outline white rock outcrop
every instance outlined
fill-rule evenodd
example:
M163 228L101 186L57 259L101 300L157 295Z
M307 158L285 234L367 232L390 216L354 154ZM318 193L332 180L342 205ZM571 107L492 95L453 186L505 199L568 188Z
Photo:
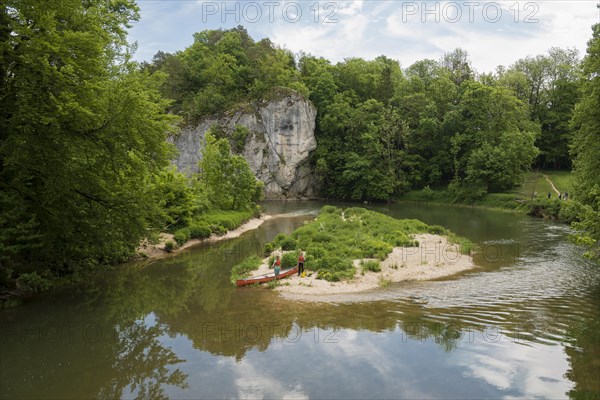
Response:
M190 173L198 171L198 163L201 159L205 133L214 125L218 125L231 132L238 126L243 126L250 130L241 153L247 161L256 177L265 183L265 194L267 199L287 199L314 198L317 193L316 182L308 164L309 153L316 149L317 144L314 134L315 129L316 109L309 100L292 91L286 91L277 98L256 107L254 111L231 111L220 119L211 118L203 120L198 125L183 130L173 142L179 151L175 164L180 171Z

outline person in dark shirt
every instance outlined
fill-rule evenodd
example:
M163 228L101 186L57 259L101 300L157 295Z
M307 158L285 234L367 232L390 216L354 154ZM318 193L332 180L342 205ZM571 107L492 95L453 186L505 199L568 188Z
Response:
M304 253L300 249L300 254L298 260L298 276L302 276L301 275L304 271L304 261L305 261L304 257Z

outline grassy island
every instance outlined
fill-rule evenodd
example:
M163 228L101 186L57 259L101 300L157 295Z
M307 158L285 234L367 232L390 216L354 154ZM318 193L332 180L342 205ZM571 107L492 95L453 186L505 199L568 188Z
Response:
M262 264L271 265L271 258L276 254L282 254L282 269L295 265L300 250L305 252L307 270L315 273L318 279L333 282L353 280L358 273L373 272L381 272L381 264L396 248L419 247L417 235L426 234L445 236L450 244L456 245L458 251L463 254L468 254L472 246L471 242L454 234L441 226L435 225L431 226L417 220L409 219L399 220L380 213L361 208L351 208L343 209L332 206L324 206L316 219L307 223L289 235L280 234L271 242L265 246L265 256L270 258ZM261 265L260 259L253 255L232 269L232 281L249 275Z

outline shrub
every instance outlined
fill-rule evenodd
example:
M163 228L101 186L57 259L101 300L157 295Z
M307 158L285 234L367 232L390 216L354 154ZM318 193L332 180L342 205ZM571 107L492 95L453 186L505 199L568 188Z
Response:
M287 237L288 236L282 233L280 233L276 235L272 242L275 247L278 248L280 247L281 243Z
M282 250L286 251L295 250L297 245L296 240L290 237L286 237L282 242L281 240L281 246Z
M392 282L390 279L387 279L380 275L378 283L379 287L384 288L389 286Z
M177 231L174 236L175 241L181 246L191 238L190 229L188 228L184 228Z
M427 184L422 190L422 194L423 198L429 200L433 199L435 193Z
M351 269L342 271L320 271L316 279L322 279L331 282L336 282L345 280L349 280L354 278L355 270L353 266Z
M579 221L579 217L583 212L583 206L577 201L568 200L570 201L562 201L561 206L559 213L559 219L565 222L569 223Z
M334 206L327 205L323 207L322 206L321 213L326 214L333 214L340 213L341 210L338 208Z
M219 225L213 224L209 226L211 227L210 228L211 232L219 236L224 235L227 231L227 229Z
M266 243L264 247L264 254L265 256L270 254L275 250L273 244L271 243Z
M282 269L287 269L296 266L299 255L299 251L294 251L292 252L284 253L281 259Z
M255 208L250 210L230 210L226 211L220 210L213 210L199 217L196 224L209 226L214 234L222 234L229 230L235 229L260 212L260 208Z
M369 260L362 263L362 265L363 270L365 270L375 272L380 272L381 270L381 266L379 261L373 260Z
M212 232L211 228L206 224L204 223L197 223L192 225L188 228L190 233L190 237L193 239L202 239L210 237Z
M433 225L428 227L428 233L433 234L441 235L445 235L448 234L448 230L443 227L439 225Z
M175 242L171 241L173 240L169 240L165 242L165 245L164 250L169 253L170 253L174 250L175 246Z
M249 276L250 272L257 269L261 264L261 260L258 256L254 255L245 259L240 263L236 265L232 268L231 273L230 279L233 285L237 280Z
M467 239L458 236L452 232L449 232L448 239L450 243L458 244L460 249L460 253L463 254L470 254L473 248L473 243Z
M322 232L316 232L313 237L313 241L316 242L323 242L325 243L333 241L334 239L332 235Z
M269 243L265 246L272 252L272 251L280 248L285 251L295 250L297 247L297 242L292 236L288 236L284 234L280 233L280 234L276 235L272 242Z
M561 208L561 201L556 199L541 199L537 198L528 202L529 206L528 214L534 216L546 218L554 219L558 218Z
M412 247L414 243L414 242L413 238L412 240L409 235L403 232L394 232L394 234L386 236L384 240L385 241L389 243L392 243L394 247Z
M26 292L35 293L47 290L51 287L51 282L46 278L40 275L36 271L28 273L24 273L19 276L16 281L17 289Z

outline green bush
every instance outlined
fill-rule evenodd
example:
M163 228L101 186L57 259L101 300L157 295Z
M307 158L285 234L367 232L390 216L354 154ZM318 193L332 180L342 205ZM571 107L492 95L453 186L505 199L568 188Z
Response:
M17 289L24 292L35 293L47 290L51 287L51 281L44 277L39 275L35 270L34 272L26 273L21 274L17 279L16 282Z
M323 207L322 206L321 213L326 214L337 214L341 212L341 209L338 208L334 206L327 205Z
M381 270L381 266L379 261L373 260L363 261L362 266L363 270L375 272L380 272Z
M210 227L211 232L219 236L224 235L227 231L227 229L222 226L215 224L211 224Z
M281 244L281 242L287 238L287 235L283 234L284 233L280 233L276 235L272 242L276 247L277 248L279 248Z
M232 150L238 153L242 152L245 146L247 137L250 133L249 129L242 125L236 125L234 130L231 135L232 143Z
M187 242L191 237L190 229L188 228L184 228L179 230L174 234L174 239L177 243L180 246Z
M473 243L467 239L461 237L457 235L452 232L449 232L448 239L449 242L454 244L458 244L459 246L460 253L465 255L470 254L473 249Z
M434 198L435 194L435 193L427 184L422 190L422 195L424 199L430 200Z
M296 240L290 237L286 237L281 243L281 246L282 250L286 251L295 250L297 245Z
M170 253L174 250L175 246L175 242L171 241L173 240L169 240L165 242L165 246L164 250L169 253Z
M528 214L534 216L550 219L558 219L560 214L561 206L562 201L556 199L536 198L528 202L529 207Z
M230 279L232 284L235 284L238 279L241 279L249 276L251 272L257 269L261 264L261 260L258 256L254 255L247 258L240 263L236 265L232 268L231 273Z
M384 235L384 239L387 243L391 243L395 247L410 247L414 246L414 240L407 234L401 231L396 231L392 233Z
M287 269L296 266L298 261L297 262L299 255L299 251L294 251L286 253L281 257L282 270L283 269Z
M275 250L273 244L271 243L266 243L264 247L264 255L266 256L270 254Z
M188 228L190 233L190 237L193 239L204 239L210 237L212 232L211 228L206 224L204 223L195 223Z
M448 234L448 230L443 227L439 225L433 225L428 227L428 233L433 234L441 235L445 235Z
M223 227L228 230L235 229L253 217L257 211L256 208L249 210L230 210L226 211L218 210L214 210L202 216L201 220L209 225L218 225Z
M579 221L579 217L583 212L583 206L577 201L568 200L561 202L561 207L559 213L559 219L565 222L570 223L574 222Z
M274 238L272 242L268 243L267 245L271 252L275 250L280 248L285 251L295 250L297 247L297 242L292 236L288 236L284 234L280 233Z
M313 241L316 242L322 242L324 243L331 242L335 239L334 238L332 235L322 232L316 232L313 237Z
M320 270L316 278L324 280L331 282L335 282L353 279L355 274L355 270L353 266L351 269L340 271L326 271Z

